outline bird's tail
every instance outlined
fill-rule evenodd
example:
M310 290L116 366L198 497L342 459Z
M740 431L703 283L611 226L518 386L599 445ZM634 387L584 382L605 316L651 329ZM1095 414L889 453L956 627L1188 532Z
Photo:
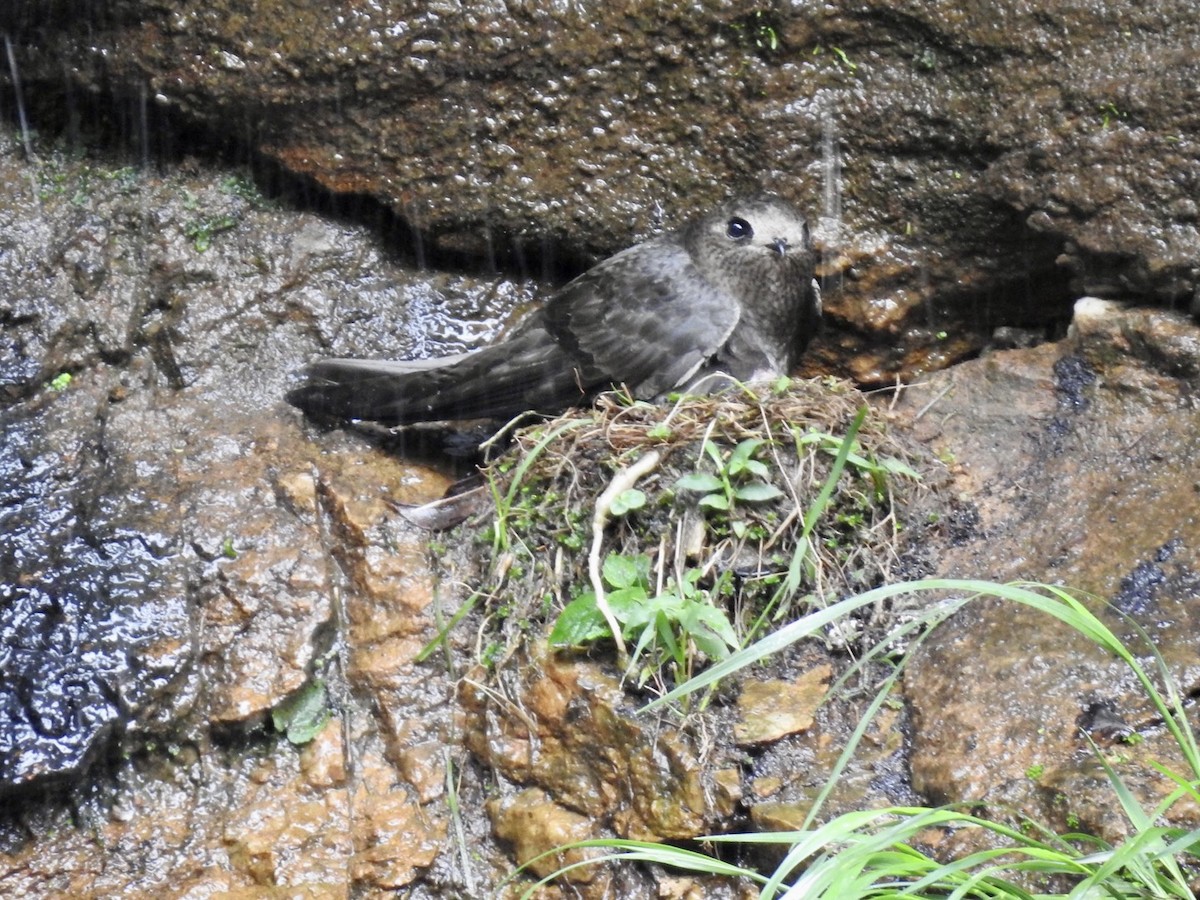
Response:
M389 426L427 422L485 418L508 419L526 411L557 411L586 397L574 375L574 362L543 332L536 332L469 354L426 361L406 362L360 360L335 358L319 360L304 370L305 381L287 394L288 401L312 416L374 421Z

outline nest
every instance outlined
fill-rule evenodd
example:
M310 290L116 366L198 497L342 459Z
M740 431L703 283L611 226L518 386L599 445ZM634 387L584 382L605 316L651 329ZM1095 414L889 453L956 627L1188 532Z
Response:
M673 681L690 675L695 664L722 652L719 644L745 643L807 611L895 579L923 573L911 540L932 521L924 499L942 478L941 466L926 453L889 433L883 413L865 408L864 396L850 385L828 379L806 381L782 379L770 387L735 386L715 395L681 397L668 406L636 402L618 393L601 396L593 408L573 410L556 419L515 433L513 448L482 470L497 505L486 537L493 551L486 595L490 601L481 630L480 656L494 664L528 640L567 635L578 646L612 639L611 628L588 628L601 622L596 614L576 628L562 628L563 610L600 599L598 613L615 626L606 598L650 604L665 597L692 604L713 629L681 627L674 639L660 632L635 647L642 664L640 680ZM830 630L828 644L847 651L894 626L898 610L874 607Z

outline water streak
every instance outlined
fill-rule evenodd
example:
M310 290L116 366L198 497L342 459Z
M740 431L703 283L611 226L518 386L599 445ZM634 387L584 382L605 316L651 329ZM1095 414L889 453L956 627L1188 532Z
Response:
M24 104L19 72L12 44L7 32L4 36L5 48L10 70L14 91L19 123L26 160L35 161L29 126Z
M150 165L150 141L149 102L147 85L143 83L140 88L139 105L140 148L143 169L148 169Z
M828 271L840 272L840 267L828 265L840 256L842 244L842 169L838 144L836 123L831 101L827 99L821 106L822 132L822 209L820 224L823 240L822 250ZM827 283L830 278L836 278L840 280L840 276L827 275L823 281L823 287L828 290L839 285Z

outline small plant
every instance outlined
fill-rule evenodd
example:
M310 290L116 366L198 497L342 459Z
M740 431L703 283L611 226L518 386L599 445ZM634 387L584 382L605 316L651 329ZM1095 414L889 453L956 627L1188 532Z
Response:
M48 385L49 389L55 392L61 392L66 390L72 381L72 375L68 372L63 372L51 379Z
M834 58L838 66L852 75L857 73L858 64L852 61L844 49L840 47L832 47L828 50ZM811 52L814 57L823 55L826 51L826 48L818 46Z
M194 249L199 253L204 253L211 245L213 237L217 234L234 228L236 224L235 218L227 214L223 214L204 218L192 222L185 226L184 235L192 241Z
M613 501L611 505L611 514L615 517L623 516L633 511L644 507L647 500L645 493L641 490L636 488L630 488L620 493Z
M750 15L730 26L741 44L747 48L752 48L765 57L778 51L781 45L778 29L771 16L762 10L757 10Z
M226 177L221 182L221 187L224 192L232 196L237 197L247 202L253 208L260 209L269 205L267 199L248 176L240 174L235 174Z
M915 67L922 71L931 72L937 69L938 65L938 57L936 53L932 48L927 47L917 51L911 59Z
M758 451L767 441L758 437L742 440L726 457L712 441L705 440L703 450L713 462L716 470L715 474L696 472L684 476L677 481L675 487L679 491L703 493L698 503L701 507L730 514L738 504L755 504L773 500L784 493L769 481L770 471L765 463L755 458ZM731 531L739 538L744 537L748 526L743 518L730 520Z
M1102 127L1107 129L1112 124L1125 118L1126 114L1119 109L1114 103L1109 102L1100 106L1099 111L1102 122Z
M856 72L858 65L852 61L843 49L839 47L833 47L832 51L838 59L840 64L852 73Z
M645 657L638 679L639 685L644 684L663 662L670 662L678 678L690 677L698 651L713 660L725 659L738 645L737 636L724 610L712 603L712 598L720 593L719 585L707 590L700 586L702 571L694 568L686 570L678 580L670 579L662 593L655 593L652 585L650 557L643 555L633 557L612 553L605 558L602 571L604 583L611 589L606 595L607 603L622 632L622 637L635 645L630 662L630 671ZM595 591L585 591L566 606L556 621L549 638L552 645L577 646L612 636L608 623L597 603Z
M284 733L291 744L299 746L310 742L317 737L332 716L324 681L320 679L314 679L307 682L294 694L277 705L272 711L272 724L277 732Z
M488 485L496 507L496 516L491 528L491 538L494 559L511 549L514 525L526 522L532 517L532 511L528 503L521 502L523 498L522 492L528 472L550 444L572 430L580 428L585 424L584 420L565 421L557 428L547 429L530 451L514 466L508 462L502 462L496 468L496 475L505 476L512 472L506 489L502 488L497 478L489 472Z
M793 428L793 438L798 448L815 445L828 454L837 456L842 449L844 441L850 441L845 460L847 466L869 477L873 484L875 500L880 501L886 496L889 478L897 476L919 481L921 477L910 466L898 458L892 457L877 458L873 456L864 456L858 441L853 439L853 432L845 438L822 432L810 431L801 433L799 429Z

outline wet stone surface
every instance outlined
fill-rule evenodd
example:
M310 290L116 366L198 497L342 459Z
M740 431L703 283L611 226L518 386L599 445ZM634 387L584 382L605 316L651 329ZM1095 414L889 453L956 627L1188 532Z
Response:
M69 397L50 394L32 410L0 410L0 670L5 674L0 689L0 783L10 788L50 777L78 775L117 729L177 718L195 696L185 683L195 650L195 612L187 592L187 568L179 563L182 536L164 520L153 498L129 496L136 488L132 473L104 455L106 422L99 420L95 395L78 383Z
M137 0L85 7L16 0L0 11L0 30L10 33L29 108L49 119L67 109L69 134L110 113L132 147L171 145L177 122L246 146L338 193L374 196L412 226L424 257L529 260L533 266L596 259L710 207L730 192L772 187L818 218L831 331L814 356L821 369L880 384L934 370L979 351L996 326L1020 326L1045 339L1069 321L1071 300L1087 292L1186 307L1197 291L1200 250L1200 80L1195 52L1200 30L1192 0L1081 2L899 0L767 6L752 0L658 3L635 14L601 4L438 4L296 0L251 13L240 0Z
M348 431L315 429L281 403L289 371L315 355L430 355L475 344L533 293L526 281L454 273L412 273L378 232L268 199L244 176L191 159L183 167L136 169L57 152L51 144L28 164L14 135L0 136L0 779L5 779L0 854L4 893L59 896L407 892L409 897L477 896L509 874L516 862L570 835L613 834L684 840L704 830L791 828L804 821L861 712L854 703L809 712L810 690L837 657L822 640L760 674L792 701L787 721L746 723L738 711L762 708L761 688L722 694L714 720L677 730L640 712L607 657L520 655L492 682L472 668L485 649L472 627L455 629L446 653L417 663L416 656L478 582L479 536L434 552L443 578L431 568L429 538L396 514L395 506L440 496L446 473L398 457ZM1096 98L1112 99L1112 84L1063 91L1012 46L1013 28L1049 57L1074 59L1031 4L1011 4L999 18L937 7L893 13L880 33L870 15L810 11L774 25L797 56L748 58L726 31L712 70L678 72L668 108L693 95L703 105L732 70L762 83L776 144L763 145L797 195L816 196L820 108L814 83L837 111L855 237L830 258L831 279L843 278L841 328L816 357L867 379L934 366L979 346L980 334L953 331L930 298L963 297L963 315L986 322L1063 297L1069 280L1178 300L1195 281L1186 268L1195 217L1176 194L1188 190L1191 163L1164 155L1179 181L1156 201L1180 226L1155 250L1162 220L1147 210L1163 169L1130 167L1102 198L1106 166L1153 150L1187 153L1192 131L1163 138L1159 110L1136 95L1097 125ZM901 399L894 428L911 429L952 463L956 493L939 524L923 529L915 572L1053 580L1111 599L1152 636L1186 692L1197 684L1196 526L1192 465L1200 338L1193 322L1156 310L1122 310L1094 301L1076 307L1075 334L1067 343L1000 352L939 376ZM1128 673L1072 635L1009 606L980 604L946 624L912 665L901 707L877 720L826 807L826 815L866 806L965 800L1003 804L1058 825L1076 821L1111 839L1123 825L1081 731L1126 749L1120 765L1137 796L1155 803L1170 786L1147 763L1174 761ZM485 161L438 196L457 167L431 168L426 155L415 169L421 190L389 196L444 253L486 254L499 234L603 251L659 224L655 185L667 180L702 204L720 175L754 166L756 184L765 158L716 128L736 159L669 135L679 152L651 158L629 197L604 167L628 156L613 136L571 146L597 149L600 167L558 168L530 155L547 172L571 172L569 185L510 170L508 181L484 178ZM1041 133L1052 152L1028 155L1028 126L1018 109L988 110L982 145L972 120L996 72L1015 65L1049 82L1046 118L1069 132ZM675 879L643 868L605 870L560 891L568 897L740 896L740 886ZM266 723L283 700L320 677L336 714L311 743L296 749ZM377 190L376 175L281 140L279 156L337 186ZM251 46L191 55L146 45L223 78L226 97L250 83ZM1141 13L1139 36L1112 33L1142 52L1188 44L1194 16L1172 30L1170 3ZM22 63L41 86L63 77L59 56L51 76L38 75L24 28L39 28L57 8L9 7ZM907 118L898 152L880 121L896 119L894 95L872 89L890 77L929 94ZM1187 60L1171 72L1162 114L1189 128ZM229 112L193 85L181 102L200 121ZM413 70L436 88L469 83L442 64ZM1074 182L1061 169L1082 148L1096 165ZM289 45L294 65L351 66ZM856 124L883 138L879 159L853 141ZM135 3L102 24L148 27ZM1112 23L1101 16L1077 34L1099 47ZM884 349L856 355L865 331L887 335ZM654 167L677 163L695 170L677 183ZM831 36L861 71L857 76L828 51ZM663 67L693 64L664 44ZM212 35L223 26L220 7L203 12ZM679 36L699 27L694 16L669 26ZM488 86L504 104L517 102L502 83ZM1174 820L1194 824L1195 809L1177 806ZM935 149L933 164L913 158L913 147ZM45 785L66 782L65 796L45 796ZM475 119L494 138L505 124ZM1122 742L1127 734L1144 740L1135 754Z
M1151 670L1156 667L1145 640L1152 640L1183 696L1191 695L1199 681L1200 546L1194 541L1200 510L1193 461L1196 371L1179 348L1194 345L1200 330L1183 316L1083 299L1077 305L1072 337L1061 344L997 354L935 376L912 391L900 408L912 412L936 397L914 429L958 458L956 481L976 502L980 517L977 536L943 552L938 569L949 575L986 571L993 580L1046 580L1089 596L1098 615ZM1110 785L1093 758L1089 736L1105 745L1121 740L1117 770L1148 809L1172 789L1151 767L1155 760L1180 770L1179 752L1127 666L1045 615L1015 604L984 601L959 614L918 653L905 684L914 715L912 785L934 803L968 798L1018 810L1063 830L1071 821L1113 842L1129 828L1114 806ZM1173 806L1172 820L1194 824L1200 811L1187 801Z
M330 222L267 199L242 174L198 168L162 175L39 145L36 164L23 163L18 142L6 133L0 143L0 180L10 187L0 211L0 608L0 836L9 873L4 890L19 895L138 895L160 891L165 876L180 893L281 883L401 885L434 860L445 832L439 802L444 760L415 764L412 749L445 734L447 690L423 691L406 666L419 647L430 595L422 538L395 527L389 503L430 500L446 488L446 476L420 465L404 465L348 434L332 434L320 448L281 399L289 371L321 352L409 353L456 348L495 327L529 289L495 279L406 273L367 229ZM351 766L341 728L329 727L301 753L270 730L270 711L324 669L321 659L345 645L336 624L342 616L355 642L331 686L356 743ZM395 718L383 734L353 714L359 690L369 703L386 701ZM71 822L95 825L100 844ZM53 853L40 841L58 835Z
M37 167L18 164L16 142L5 138L3 179L14 188L0 216L7 222L0 258L5 287L0 309L5 338L0 359L0 547L4 732L0 782L10 787L77 772L123 729L169 731L196 701L205 672L204 714L237 722L259 713L304 680L315 630L330 614L319 590L325 576L295 555L307 540L294 514L276 501L276 465L298 465L304 447L275 414L287 372L306 351L390 347L396 353L419 352L440 333L454 349L452 314L422 306L418 295L435 289L427 282L381 279L389 265L361 234L288 213L280 215L248 182L228 173L223 182L164 178L109 164L69 158L49 148ZM244 680L237 659L270 650L281 660L274 673ZM458 282L477 312L496 302L494 284ZM433 315L442 323L405 342L405 322ZM256 608L290 595L292 608L254 616ZM470 327L487 328L486 315Z

